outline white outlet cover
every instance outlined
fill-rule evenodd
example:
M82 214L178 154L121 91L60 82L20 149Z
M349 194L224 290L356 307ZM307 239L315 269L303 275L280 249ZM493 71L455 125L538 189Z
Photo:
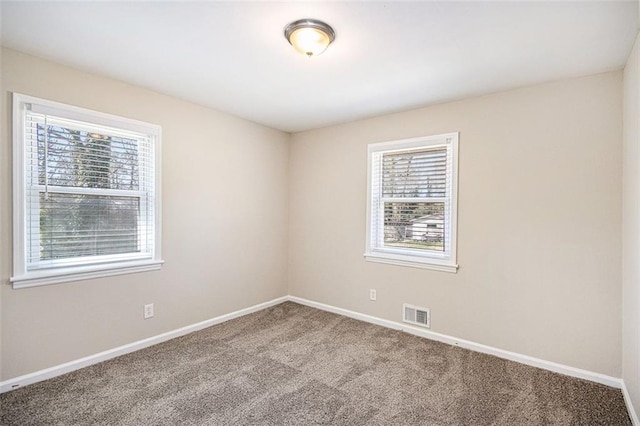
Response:
M374 289L370 289L370 300L374 301L377 300L377 291Z
M154 315L154 305L152 304L148 304L144 305L144 319L148 319L153 317Z

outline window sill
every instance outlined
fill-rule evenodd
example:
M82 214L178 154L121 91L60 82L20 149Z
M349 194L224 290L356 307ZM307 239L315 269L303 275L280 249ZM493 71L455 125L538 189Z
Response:
M382 253L365 253L364 256L367 261L402 266L434 270L451 273L456 273L458 268L458 264L450 264L434 259L422 258Z
M126 274L158 270L160 269L164 261L160 260L143 260L145 261L125 262L77 267L62 268L54 270L47 270L32 272L23 275L10 277L14 289L18 289L83 280Z

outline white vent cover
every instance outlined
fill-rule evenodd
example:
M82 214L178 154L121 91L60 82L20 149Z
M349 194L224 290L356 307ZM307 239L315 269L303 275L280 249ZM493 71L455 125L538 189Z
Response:
M409 323L423 327L430 328L430 310L427 308L418 307L413 305L403 304L403 321Z

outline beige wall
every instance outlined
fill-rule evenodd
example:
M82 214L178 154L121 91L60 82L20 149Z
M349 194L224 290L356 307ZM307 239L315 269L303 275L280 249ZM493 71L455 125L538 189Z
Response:
M621 375L621 237L622 73L613 72L581 78L572 79L296 134L292 136L290 180L290 237L289 294L399 322L403 302L431 308L433 331L615 377ZM366 262L363 257L365 246L366 151L368 143L460 131L459 166L458 259L460 267L457 274ZM369 288L377 289L377 302L368 300Z
M69 361L290 293L302 297L396 321L403 301L431 308L433 331L605 374L621 377L621 243L622 72L615 72L542 85L296 134L291 136L219 112L5 49L2 53L2 111L0 151L0 213L1 381ZM163 257L167 263L160 271L12 291L7 279L11 273L11 184L10 91L15 91L159 124L163 126ZM460 169L458 247L459 272L454 274L366 262L363 257L365 234L366 145L370 143L454 131L460 131ZM156 318L142 320L142 304L155 302ZM378 289L378 302L368 301L368 288ZM637 81L626 76L626 97ZM627 380L637 399L638 381ZM626 357L625 365L638 357L636 352ZM625 316L626 335L634 332ZM637 280L626 290L638 293ZM640 241L632 239L633 250L640 250ZM640 176L634 161L631 176ZM640 201L630 197L632 210ZM625 149L638 149L637 145L626 143ZM637 226L635 217L627 226Z
M640 410L640 268L640 123L640 33L624 70L623 161L623 286L622 290L623 310L623 334L622 377L629 392L635 411Z
M69 361L282 296L286 295L289 135L212 110L108 79L89 74L9 50L2 50L2 131L0 145L0 288L2 316L2 353L1 376L3 380ZM11 180L10 95L14 91L158 124L163 128L163 257L166 262L161 271L143 273L18 290L12 290L8 282L11 271ZM145 303L155 303L155 319L142 320L142 310Z

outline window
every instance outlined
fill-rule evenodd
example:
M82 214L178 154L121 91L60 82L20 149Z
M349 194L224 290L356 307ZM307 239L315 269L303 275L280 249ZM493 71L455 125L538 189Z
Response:
M11 279L15 288L26 287L126 273L159 269L162 262L160 256L160 126L153 125L19 94L13 95L14 132L14 275Z
M451 272L456 272L457 164L458 133L445 134L398 141L370 144L368 148L368 211L366 259L372 261L433 269Z

